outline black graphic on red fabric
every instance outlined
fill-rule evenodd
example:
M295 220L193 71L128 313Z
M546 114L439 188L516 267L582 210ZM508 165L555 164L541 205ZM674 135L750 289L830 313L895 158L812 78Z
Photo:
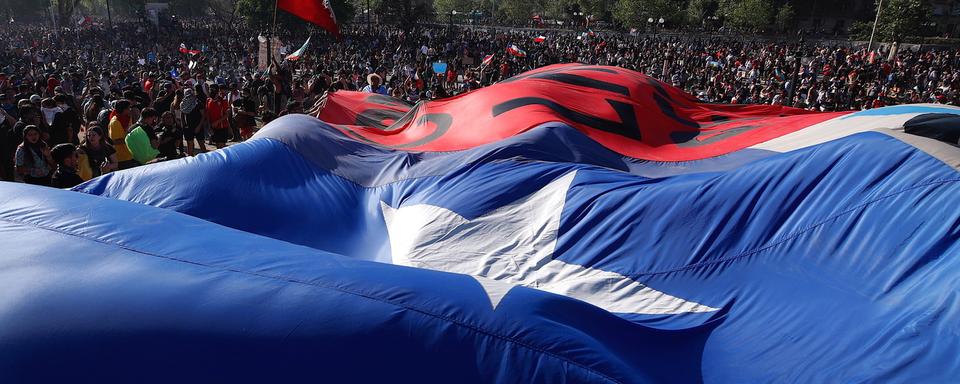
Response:
M352 137L389 148L418 151L443 151L462 150L489 143L521 133L545 123L558 122L567 124L608 148L626 156L654 161L688 161L718 156L748 147L846 113L819 113L780 106L762 105L723 105L703 103L675 88L642 74L621 68L565 64L546 67L519 75L501 83L451 98L410 105L386 96L343 91L330 94L318 117L340 129Z

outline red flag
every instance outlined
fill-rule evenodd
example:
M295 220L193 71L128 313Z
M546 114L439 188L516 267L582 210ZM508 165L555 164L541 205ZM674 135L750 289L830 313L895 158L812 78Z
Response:
M186 47L185 44L181 43L179 50L180 53L194 55L200 54L202 52L199 50L191 50Z
M298 17L323 28L338 38L340 37L340 33L336 18L329 0L277 0L277 6L282 9Z
M546 39L546 37L542 35L540 35L535 38L532 40L536 43L543 43Z

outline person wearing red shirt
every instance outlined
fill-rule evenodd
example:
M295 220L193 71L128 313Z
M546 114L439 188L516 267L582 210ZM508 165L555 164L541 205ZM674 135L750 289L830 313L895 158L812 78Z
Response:
M155 86L156 82L156 75L150 72L147 79L143 83L143 89L150 97L152 101L154 97L153 90Z
M230 131L228 117L229 103L224 99L221 91L218 85L214 84L210 86L210 97L207 101L206 106L207 117L212 131L211 140L218 149L225 147Z
M52 97L54 95L54 91L56 87L60 85L59 81L54 75L50 75L47 81L47 85L45 94L48 96Z
M448 84L452 84L456 82L457 77L457 73L451 68L447 70L446 77L446 81Z

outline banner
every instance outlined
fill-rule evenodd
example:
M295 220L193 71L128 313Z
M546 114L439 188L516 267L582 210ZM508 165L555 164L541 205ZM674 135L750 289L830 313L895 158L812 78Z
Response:
M268 42L266 38L259 40L259 43L257 69L260 71L266 70L269 66L268 55ZM280 51L283 44L279 38L274 37L272 40L272 45L273 55L279 63L279 60L283 57Z

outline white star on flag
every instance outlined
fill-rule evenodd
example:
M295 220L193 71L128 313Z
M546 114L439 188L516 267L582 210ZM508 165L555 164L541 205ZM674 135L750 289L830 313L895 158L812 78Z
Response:
M445 208L426 204L418 204L395 208L380 202L389 234L393 263L407 266L465 274L475 277L485 289L494 309L513 286L519 285L567 296L587 302L614 313L635 314L674 314L712 312L717 309L661 292L618 273L571 264L553 258L563 208L570 185L576 175L575 170L555 180L540 190L515 202L470 220Z

